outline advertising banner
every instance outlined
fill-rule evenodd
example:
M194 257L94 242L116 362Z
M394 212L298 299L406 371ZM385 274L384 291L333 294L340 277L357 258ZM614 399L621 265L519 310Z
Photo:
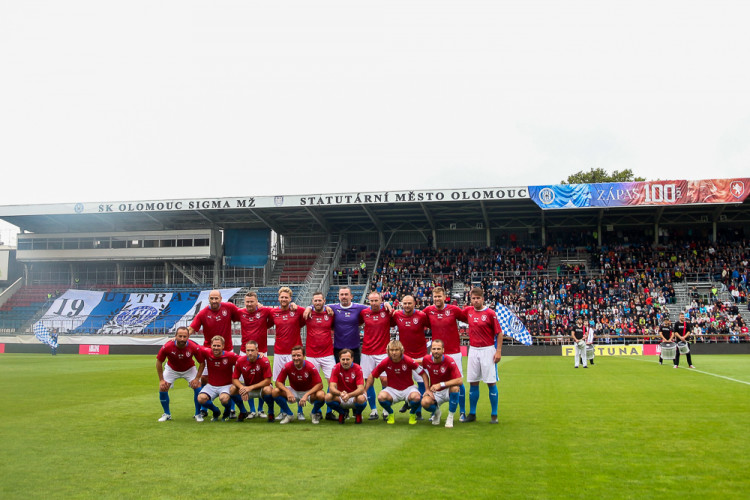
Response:
M600 208L635 206L659 206L742 203L750 193L750 178L733 178L735 179L681 180L673 180L642 182L533 186L529 186L529 195L535 203L543 209Z

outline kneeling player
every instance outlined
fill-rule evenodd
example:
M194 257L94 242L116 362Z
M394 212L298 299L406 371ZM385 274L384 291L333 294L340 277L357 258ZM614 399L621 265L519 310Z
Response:
M199 422L203 421L198 402L198 397L200 390L200 374L204 370L203 357L200 346L189 339L189 331L187 327L178 327L174 339L169 341L162 347L157 355L156 369L159 379L159 397L164 413L157 421L161 422L171 420L171 412L169 406L169 397L168 392L178 378L185 379L194 391L195 419ZM193 357L200 362L200 371L196 369ZM167 361L166 367L162 366L165 360Z
M444 345L442 340L433 339L431 347L431 354L426 356L422 360L422 366L429 375L431 385L422 398L422 407L432 413L431 421L433 425L439 425L441 416L440 406L449 400L449 413L447 417L445 427L452 428L454 416L459 400L459 392L463 382L461 374L454 359L444 355Z
M267 357L259 357L258 343L251 339L245 345L246 355L239 358L234 369L232 382L233 386L230 389L230 395L239 395L243 401L250 401L254 398L261 398L268 404L269 412L269 421L273 421L272 376L271 366ZM249 414L243 411L238 416L238 422L243 422Z
M409 425L417 424L416 410L420 407L421 396L417 387L412 378L412 370L421 377L426 387L428 383L428 378L422 367L410 358L404 355L404 349L401 341L395 340L388 343L388 357L377 365L366 381L365 390L369 389L373 385L375 377L379 377L382 373L387 373L388 385L378 395L378 402L388 414L386 422L394 425L395 418L391 404L406 400L410 406Z
M330 379L329 392L325 397L327 406L337 411L339 415L338 420L340 424L344 424L349 409L354 409L355 424L362 424L362 413L368 403L365 396L364 379L361 367L353 362L353 351L345 348L339 352L340 362L334 366Z
M232 400L245 412L244 405L239 395L235 395L230 398L230 392L232 385L233 368L238 358L237 354L232 351L224 351L224 338L218 335L211 338L211 349L202 348L208 375L208 384L203 387L198 397L198 403L214 412L212 421L218 421L221 411L213 404L213 400L218 397L225 410L222 418L228 421L230 414L230 400Z
M311 414L312 424L318 424L322 416L320 411L325 401L325 395L321 378L318 371L310 362L305 360L304 347L299 344L291 348L292 361L286 363L276 379L276 385L272 394L274 399L284 413L284 417L280 420L280 424L286 424L292 421L293 414L287 403L298 403L300 408L304 407L308 401L313 401L313 408ZM284 385L288 377L289 386Z

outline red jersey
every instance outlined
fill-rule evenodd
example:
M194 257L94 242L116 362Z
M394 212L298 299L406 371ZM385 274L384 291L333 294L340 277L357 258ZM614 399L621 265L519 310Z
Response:
M299 309L295 311L287 310L283 310L279 308L273 308L271 311L273 321L276 328L276 333L274 349L274 353L287 355L291 354L291 348L297 345L302 345L301 334L301 327L305 325L305 321L303 317L303 310Z
M359 364L353 363L347 371L343 369L340 363L337 363L334 367L331 374L330 382L335 383L337 388L340 392L344 391L348 393L354 392L358 387L358 385L364 385L364 379L362 370Z
M454 379L462 377L458 367L454 359L444 354L440 363L435 363L431 354L426 356L422 360L422 367L428 372L430 380L430 384L438 384L442 382L447 382Z
M397 326L399 334L399 339L402 343L404 347L404 354L415 359L421 358L427 354L425 329L429 326L427 316L421 311L415 310L409 317L401 310L394 312L391 322L392 326Z
M464 309L467 317L468 328L470 347L482 347L495 346L495 337L501 335L502 333L495 311L487 307L477 312L474 307L470 306Z
M186 371L195 366L193 358L197 359L199 363L203 361L203 357L200 346L192 340L188 340L186 345L183 349L178 348L174 338L165 343L157 354L157 359L161 364L167 359L167 364L173 371L180 372Z
M277 377L276 382L285 383L288 376L289 382L289 386L296 391L304 392L308 391L314 386L322 381L318 371L310 362L305 360L303 367L300 369L295 368L293 360L287 363Z
M234 351L223 351L219 357L214 357L211 348L202 348L202 353L205 359L206 365L208 372L208 383L213 386L222 386L232 384L233 368L239 357Z
M381 308L378 312L373 312L371 308L361 310L360 315L361 320L364 324L364 333L361 353L369 355L380 355L387 354L387 346L390 341L390 323L391 315L386 310Z
M403 356L402 360L397 363L395 363L388 357L379 363L372 373L373 380L380 376L385 371L388 381L388 386L396 390L403 390L413 385L412 371L416 370L419 375L424 371L422 367L411 358L407 356Z
M207 306L196 314L190 326L195 331L203 330L204 342L204 347L210 347L212 337L218 335L224 339L224 349L230 352L233 348L232 339L232 327L231 323L238 320L238 309L234 304L230 303L222 302L218 311L214 312Z
M257 308L253 314L249 313L246 308L238 309L238 319L241 325L242 344L239 349L244 352L246 343L250 340L257 342L259 351L264 353L268 352L267 334L268 328L274 326L272 315L272 309L267 307Z
M240 356L235 365L232 378L244 381L244 385L250 386L258 383L267 378L272 378L272 372L269 360L265 357L258 357L255 362L250 362L247 356Z
M313 309L310 316L306 321L307 330L306 339L306 355L309 357L318 357L333 356L333 338L332 334L333 316L328 315L325 311L318 313Z
M432 333L433 340L438 339L443 341L445 354L456 354L460 352L460 337L458 329L458 321L466 321L466 316L463 310L457 306L448 303L442 310L433 305L427 307L422 311L427 315Z

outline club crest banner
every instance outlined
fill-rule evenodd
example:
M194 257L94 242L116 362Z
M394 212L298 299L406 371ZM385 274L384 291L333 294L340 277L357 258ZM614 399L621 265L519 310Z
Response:
M695 204L719 204L742 203L750 193L750 178L733 178L735 179L681 180L587 184L529 186L529 195L535 203L543 209L600 208L635 206L665 206Z
M177 326L188 326L194 315L208 304L208 296L211 290L176 292L127 293L104 292L81 290L68 290L56 300L37 323L46 329L61 333L84 334L115 334L163 333L172 332ZM240 288L220 289L223 300L229 300Z

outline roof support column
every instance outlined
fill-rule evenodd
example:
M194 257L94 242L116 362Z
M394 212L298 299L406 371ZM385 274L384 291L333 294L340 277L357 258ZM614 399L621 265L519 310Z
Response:
M715 219L712 223L712 242L715 243L716 243L717 239L717 222Z
M541 245L546 248L546 224L544 212L543 210L541 213Z
M117 285L121 285L123 284L122 277L122 268L120 263L119 262L115 264L116 270L116 283Z

